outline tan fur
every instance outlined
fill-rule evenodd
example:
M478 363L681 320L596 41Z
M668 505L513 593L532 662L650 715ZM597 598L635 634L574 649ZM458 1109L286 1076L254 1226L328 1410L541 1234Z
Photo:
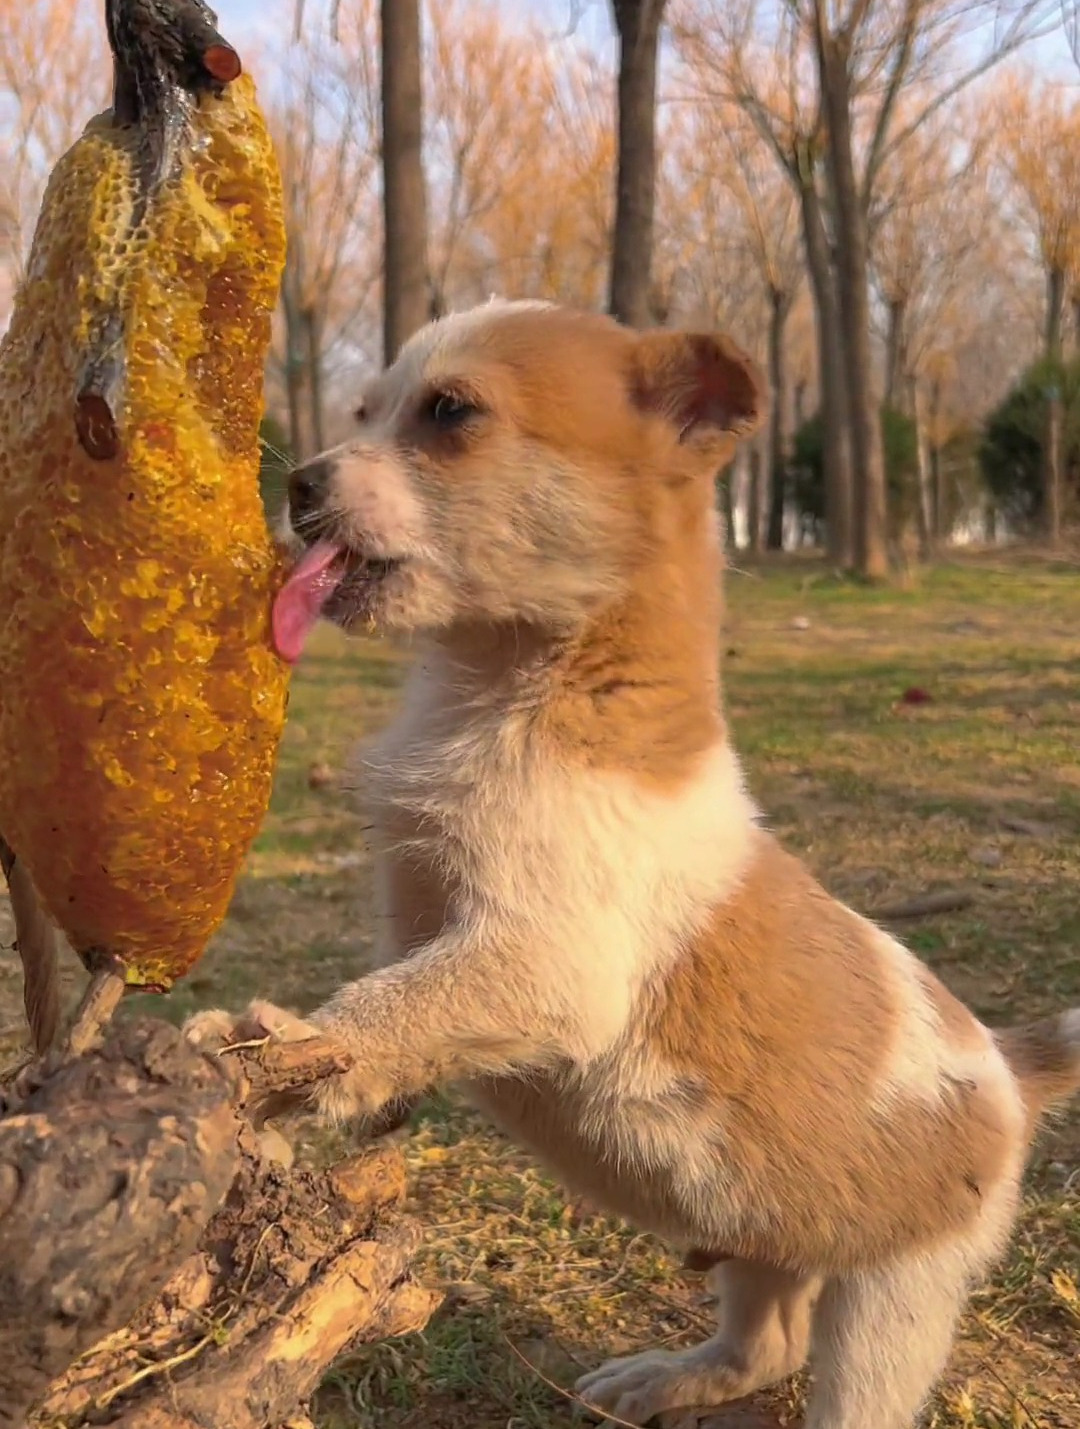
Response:
M534 304L492 305L424 329L365 396L358 439L319 459L325 499L294 519L298 536L338 541L356 577L331 609L343 625L360 619L414 632L417 655L398 716L357 767L375 824L382 968L347 986L306 1022L263 1002L238 1021L218 1012L196 1019L191 1036L335 1033L351 1045L357 1068L315 1098L325 1116L364 1114L453 1078L577 1191L669 1239L712 1275L720 1299L718 1335L697 1350L610 1363L581 1382L600 1411L631 1419L672 1411L684 1417L789 1373L811 1354L817 1382L808 1429L906 1429L943 1360L968 1286L1002 1248L1011 1224L1034 1103L1067 1085L1074 1023L999 1042L899 943L834 900L760 828L723 723L716 656L720 635L719 561L712 477L762 415L758 373L728 341L701 334L632 334L607 320ZM373 584L361 578L370 557L399 562ZM452 398L461 420L437 417Z
M1073 1096L1080 1088L1080 1010L1074 1010L1025 1026L1001 1030L997 1035L998 1042L1009 1064L1019 1080L1032 1131L1046 1110Z

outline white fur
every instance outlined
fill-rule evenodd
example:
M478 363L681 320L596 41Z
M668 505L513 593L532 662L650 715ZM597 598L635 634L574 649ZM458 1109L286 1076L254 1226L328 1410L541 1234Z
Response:
M914 1097L932 1104L944 1097L955 1082L967 1083L989 1094L1005 1112L1018 1138L1024 1123L1024 1108L1017 1082L989 1030L972 1017L970 1042L960 1047L949 1036L939 1014L918 975L920 963L905 946L878 928L872 928L871 939L891 982L899 1015L899 1025L882 1073L873 1105L882 1112Z
M338 449L333 488L334 504L340 512L340 531L343 538L369 556L396 558L416 555L434 563L436 555L428 536L424 507L400 462L387 455L385 444L358 439Z
M948 1357L957 1321L968 1293L1006 1246L1015 1214L1021 1159L1018 1146L1015 1164L988 1194L975 1224L964 1234L882 1266L831 1281L824 1290L814 1319L812 1357L815 1379L805 1429L910 1429L932 1383L937 1379Z
M440 362L449 357L460 344L502 317L522 312L550 310L554 304L540 300L509 300L493 297L486 303L464 311L449 313L418 330L403 347L390 373L394 393L414 392L423 379L435 376Z
M508 715L498 704L485 711L482 696L461 698L462 672L436 650L414 667L400 717L366 759L364 782L380 820L394 810L419 823L412 853L422 861L427 850L452 890L454 922L483 931L484 943L520 943L523 934L543 953L552 995L574 1009L580 1037L568 1053L583 1066L607 1051L624 1032L642 987L670 964L686 941L732 892L750 859L756 811L747 794L736 757L726 742L708 751L692 780L675 793L651 791L629 775L570 767L536 752L541 745L524 734L530 710ZM383 956L397 958L401 949L388 945Z

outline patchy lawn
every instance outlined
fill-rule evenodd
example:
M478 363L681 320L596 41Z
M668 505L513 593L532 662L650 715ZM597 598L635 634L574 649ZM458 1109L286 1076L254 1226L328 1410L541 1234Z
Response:
M953 560L902 592L861 589L830 580L808 561L729 574L725 666L731 719L757 795L783 843L803 856L831 889L862 911L930 892L957 889L971 896L968 907L902 924L909 943L990 1023L1024 1019L1080 999L1080 566L998 556ZM523 1156L449 1100L424 1106L405 1147L412 1166L414 1209L428 1227L429 1275L453 1286L453 1306L424 1335L377 1348L341 1365L323 1391L319 1429L465 1429L570 1425L573 1411L555 1389L611 1353L699 1339L711 1329L701 1281L681 1275L656 1242L616 1223L580 1215ZM255 991L306 1009L365 965L370 946L369 875L362 815L336 785L351 744L388 718L405 656L368 641L347 642L326 630L298 673L273 808L225 927L200 967L160 1010L178 1018L200 1004L239 1004ZM973 1302L934 1412L935 1429L1075 1429L1080 1422L1080 1116L1071 1115L1043 1136L1033 1165L1023 1220L1008 1262ZM18 966L7 951L0 958L0 1051L20 1039ZM797 1384L767 1400L781 1423L798 1412ZM311 1154L326 1155L328 1138L311 1130Z

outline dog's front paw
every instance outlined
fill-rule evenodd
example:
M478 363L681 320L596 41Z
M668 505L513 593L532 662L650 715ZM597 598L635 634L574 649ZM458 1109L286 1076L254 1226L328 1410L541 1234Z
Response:
M265 1043L300 1043L317 1037L338 1042L354 1056L356 1052L356 1037L342 1037L337 1020L329 1009L320 1009L309 1022L267 1001L254 1000L239 1017L217 1009L195 1015L185 1024L184 1033L192 1043L207 1052L220 1052L231 1046ZM400 1092L392 1079L381 1076L371 1064L357 1060L349 1069L284 1093L275 1093L272 1101L255 1108L256 1120L308 1111L334 1123L376 1114Z
M237 1015L222 1009L212 1009L195 1014L183 1024L183 1035L194 1045L203 1051L218 1051L226 1047L260 1041L297 1042L324 1035L318 1027L267 1001L254 1000L243 1013Z
M258 1047L261 1043L292 1044L333 1036L332 1031L315 1025L267 1001L255 1000L239 1015L216 1009L195 1014L184 1024L183 1033L190 1043L203 1052L223 1054L233 1048ZM348 1112L349 1098L342 1084L347 1074L338 1074L316 1083L305 1083L255 1094L247 1104L248 1113L258 1128L268 1119L311 1111L332 1120Z
M183 1036L197 1049L204 1052L215 1052L241 1039L235 1035L239 1019L233 1014L224 1009L211 1009L194 1014L183 1023L182 1030Z

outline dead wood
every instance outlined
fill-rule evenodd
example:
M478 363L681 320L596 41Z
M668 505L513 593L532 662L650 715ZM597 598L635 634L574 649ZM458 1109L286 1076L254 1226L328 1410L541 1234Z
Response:
M974 903L975 899L972 891L963 889L946 890L935 890L871 910L867 916L876 922L891 922L913 919L966 909Z
M295 1088L348 1066L347 1054L330 1042L256 1046L215 1057L198 1052L167 1024L146 1021L114 1028L101 1046L75 1059L55 1055L22 1071L0 1122L0 1425L66 1429L88 1424L124 1429L269 1429L304 1422L307 1401L335 1359L352 1346L421 1328L437 1300L408 1277L419 1233L394 1211L404 1192L404 1166L398 1153L378 1148L322 1172L289 1170L261 1155L260 1140L238 1110L253 1093Z

